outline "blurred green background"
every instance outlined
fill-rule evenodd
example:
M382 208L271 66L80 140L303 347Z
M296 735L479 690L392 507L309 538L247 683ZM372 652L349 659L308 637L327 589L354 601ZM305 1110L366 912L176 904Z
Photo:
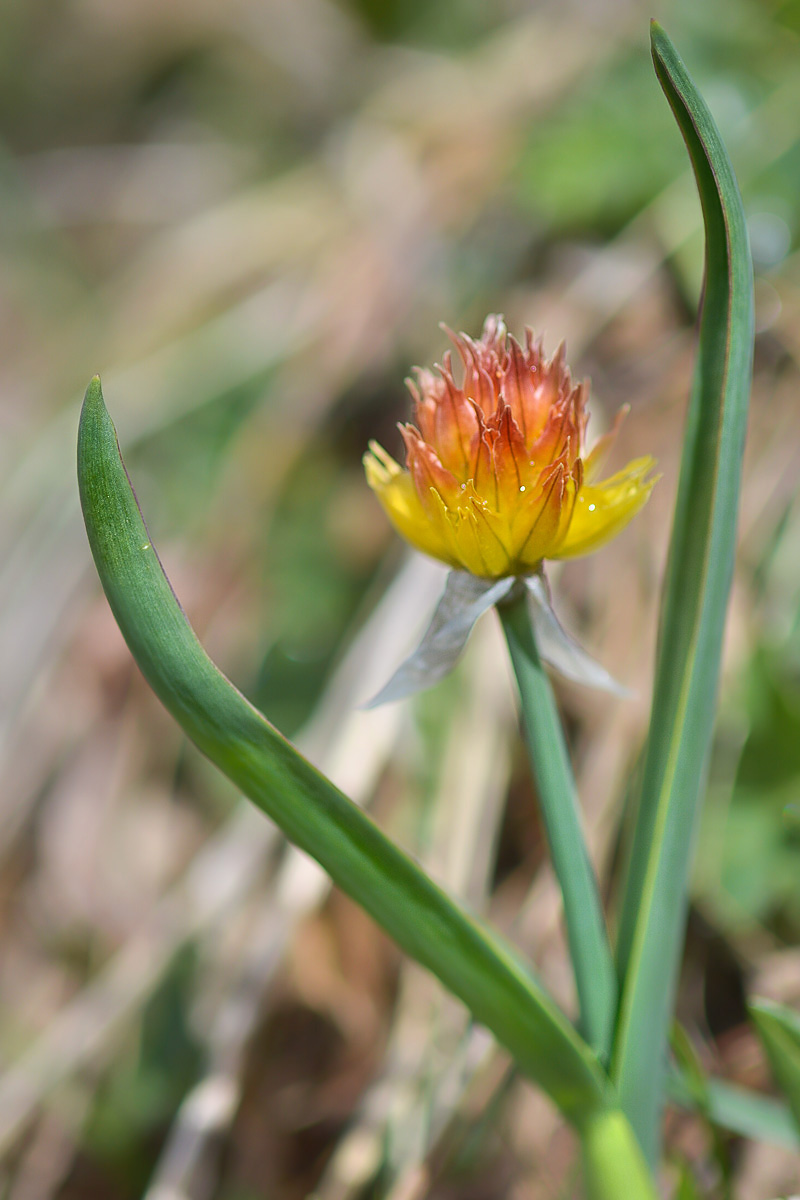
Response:
M650 67L648 17L664 23L713 109L734 161L748 210L757 278L756 382L718 736L702 825L680 1013L706 1066L752 1087L771 1086L742 1008L746 991L800 1004L800 558L798 364L800 360L800 2L796 0L576 0L559 3L396 0L6 0L0 15L0 647L0 1056L0 1195L9 1199L179 1200L392 1196L556 1198L575 1194L573 1144L554 1116L429 981L401 962L370 924L277 840L179 736L137 675L98 591L78 513L73 454L80 394L98 370L138 493L173 584L210 652L247 695L450 886L515 937L564 1004L572 1002L558 916L497 631L487 618L456 676L416 702L365 714L356 707L387 678L429 613L442 576L400 548L363 481L360 458L370 436L399 454L395 423L410 412L403 376L445 351L441 322L477 335L487 312L503 311L514 333L532 324L552 351L563 337L574 372L592 376L594 433L630 403L617 461L654 452L665 475L645 513L605 552L551 574L565 622L640 699L613 705L571 688L562 693L594 855L608 881L619 856L614 823L641 746L702 267L700 214L681 141ZM670 1116L670 1160L714 1195L761 1200L797 1183L782 1153L731 1139L715 1149L701 1122Z

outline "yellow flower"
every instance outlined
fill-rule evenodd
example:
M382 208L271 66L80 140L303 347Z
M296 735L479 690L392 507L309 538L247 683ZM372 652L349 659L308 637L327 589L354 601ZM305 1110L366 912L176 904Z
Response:
M418 549L456 568L487 579L529 575L538 571L544 559L567 558L592 552L618 533L645 503L656 478L646 478L656 461L649 456L634 460L618 473L598 483L597 474L620 422L584 456L587 383L573 384L562 346L549 361L528 329L524 348L508 334L501 316L489 316L479 341L451 334L464 370L461 386L456 383L449 351L437 373L419 368L409 386L415 401L415 425L401 426L408 464L405 470L378 444L373 441L364 461L368 481L397 531Z

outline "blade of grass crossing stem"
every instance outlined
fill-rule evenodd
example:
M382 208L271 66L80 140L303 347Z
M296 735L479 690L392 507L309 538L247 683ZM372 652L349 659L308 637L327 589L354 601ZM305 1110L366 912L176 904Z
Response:
M653 23L652 48L656 73L687 145L700 194L706 235L705 283L697 361L687 424L661 618L658 661L640 807L621 915L618 953L622 992L612 1071L623 1104L651 1162L657 1159L668 1033L684 933L691 852L699 797L703 789L717 692L722 636L734 560L738 498L752 364L753 328L752 271L744 214L733 171L713 119L666 34Z
M782 1006L765 1000L753 1001L749 1008L750 1014L759 1036L776 1082L787 1098L797 1130L800 1131L800 1014Z
M572 770L550 682L538 654L523 593L498 607L518 683L525 730L554 869L562 891L566 928L580 1006L580 1027L585 1038L604 1062L609 1057L617 1002L617 979L595 875L586 847Z
M432 971L511 1052L521 1069L543 1088L577 1128L612 1104L610 1087L597 1059L549 997L501 940L472 920L331 783L292 747L215 667L198 642L172 590L153 547L121 459L115 433L96 378L88 388L79 427L78 466L81 501L93 557L112 610L133 655L153 690L196 745L257 805L277 823L289 839L315 858L338 885L367 911L409 955Z

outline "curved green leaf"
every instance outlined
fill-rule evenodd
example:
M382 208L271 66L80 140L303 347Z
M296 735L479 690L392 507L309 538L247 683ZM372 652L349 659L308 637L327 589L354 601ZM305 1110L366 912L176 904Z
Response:
M618 951L623 990L612 1071L623 1104L651 1161L656 1160L668 1036L685 925L690 858L698 803L704 784L716 699L723 630L734 560L738 499L752 365L753 329L752 270L744 214L734 174L714 121L665 32L653 22L652 49L655 70L687 146L699 189L706 235L705 284L696 371L688 416L661 618L659 653L641 801L621 919Z
M300 847L316 859L343 890L359 903L411 956L434 973L509 1050L523 1071L546 1091L570 1121L580 1128L611 1104L611 1089L598 1061L543 989L498 937L473 921L382 833L377 826L295 750L214 666L199 644L160 565L122 462L114 429L103 400L99 379L94 379L87 390L79 429L78 470L82 508L93 556L110 605L131 652L154 691L195 744Z

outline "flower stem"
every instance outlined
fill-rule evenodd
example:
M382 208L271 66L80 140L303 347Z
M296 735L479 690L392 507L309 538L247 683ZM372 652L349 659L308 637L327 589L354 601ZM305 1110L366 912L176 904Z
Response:
M524 596L513 593L510 601L498 606L519 689L526 738L554 869L562 891L567 932L580 1008L580 1024L583 1035L604 1062L610 1054L617 1002L616 974L595 875L584 840L575 785L561 724L550 683L538 654Z
M582 1130L581 1139L587 1200L659 1200L655 1182L649 1171L643 1154L629 1123L621 1111L612 1109L600 1112Z

